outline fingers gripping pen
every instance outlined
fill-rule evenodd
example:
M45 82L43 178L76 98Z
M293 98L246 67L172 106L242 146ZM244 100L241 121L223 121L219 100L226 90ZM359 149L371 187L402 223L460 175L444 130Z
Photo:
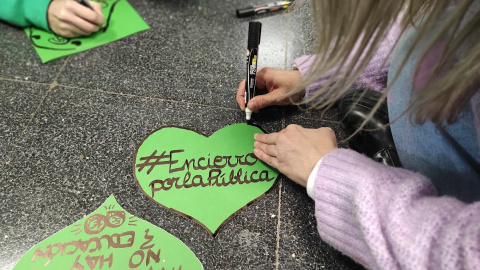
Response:
M257 72L258 54L258 45L260 44L261 28L261 23L253 21L249 23L248 37L247 58L247 73L245 87L245 103L246 121L251 119L252 112L247 106L249 101L253 98L255 94L256 76Z

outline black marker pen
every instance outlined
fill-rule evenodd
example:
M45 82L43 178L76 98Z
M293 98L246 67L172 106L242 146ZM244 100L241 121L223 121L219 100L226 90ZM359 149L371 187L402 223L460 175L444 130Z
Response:
M91 10L95 10L93 8L87 0L75 0L75 1L84 6L91 9Z
M256 78L258 57L258 45L260 44L261 28L261 23L253 21L249 23L248 37L247 58L247 66L246 68L247 72L245 86L245 104L246 120L251 120L252 111L247 107L248 101L254 97L255 91Z
M279 1L271 3L255 6L250 6L245 8L237 9L236 11L237 17L246 17L255 15L260 14L267 13L284 10L290 5L294 2L292 1Z

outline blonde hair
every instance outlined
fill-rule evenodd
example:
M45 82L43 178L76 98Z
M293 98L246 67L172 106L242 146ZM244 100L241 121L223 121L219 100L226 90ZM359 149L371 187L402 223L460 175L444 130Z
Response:
M414 109L415 113L414 119L416 123L422 124L428 119L439 125L453 122L477 89L471 86L480 79L480 42L474 43L453 66L448 68L440 79L438 73L445 70L461 47L463 49L469 38L480 36L480 15L479 11L468 23L462 21L473 0L458 0L453 10L450 5L453 1L441 0L428 0L390 1L368 0L355 1L347 0L311 0L312 14L318 34L318 44L315 49L317 57L309 72L301 84L290 93L291 98L328 72L334 70L326 84L307 100L301 103L314 103L315 109L326 109L331 107L340 97L346 93L360 75L374 55L381 41L397 18L402 14L401 33L411 27L416 27L417 33L410 48L401 63L399 70L403 68L414 50L427 35L432 37L422 53L418 63L424 58L433 45L441 41L446 41L446 47L426 84L420 89L407 110ZM374 110L379 107L380 102L384 100L390 87L388 87ZM389 74L394 77L389 83L389 86L400 74ZM414 73L418 75L418 64Z

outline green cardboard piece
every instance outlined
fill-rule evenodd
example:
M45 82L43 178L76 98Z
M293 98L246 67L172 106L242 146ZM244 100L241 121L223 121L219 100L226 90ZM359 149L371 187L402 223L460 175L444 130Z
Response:
M202 265L193 252L177 238L163 230L126 212L116 201L113 195L105 201L103 205L94 212L41 242L28 251L19 261L13 270L30 270L34 269L53 270L67 269L76 270L99 270L103 269L118 270L136 269L140 270L170 270L203 269Z
M99 2L102 6L102 10L105 20L105 27L96 33L88 37L70 38L64 38L43 30L32 27L25 28L25 31L43 63L93 48L122 38L150 28L126 0L107 0L103 1L97 0L92 0Z
M257 159L253 153L254 133L265 133L258 127L241 123L232 125L219 130L209 137L187 129L172 127L163 127L148 135L140 145L134 155L134 162L133 166L134 176L140 188L150 199L171 210L197 222L205 228L214 236L222 225L235 213L267 192L273 185L278 175L278 171Z

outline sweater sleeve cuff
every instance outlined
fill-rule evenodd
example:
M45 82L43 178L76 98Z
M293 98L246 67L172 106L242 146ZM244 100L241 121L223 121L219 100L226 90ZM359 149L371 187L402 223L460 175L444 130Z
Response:
M324 156L320 169L317 173L314 190L315 208L318 230L322 239L349 256L354 257L356 261L364 265L371 265L371 258L368 254L369 248L363 240L362 234L356 221L355 211L351 210L356 206L357 195L355 194L357 190L355 180L358 179L366 179L371 178L365 174L364 170L358 170L358 165L365 166L369 163L368 158L359 154L352 150L344 149L337 149Z
M294 60L294 67L299 70L300 74L301 74L302 78L305 78L310 70L310 68L314 66L314 63L316 59L316 55L304 55ZM315 91L321 88L324 84L323 80L320 79L306 87L306 91L305 96L307 98L312 95Z
M26 2L24 7L25 17L29 24L45 30L50 32L51 31L48 24L48 14L47 14L49 6L52 0L31 0Z

